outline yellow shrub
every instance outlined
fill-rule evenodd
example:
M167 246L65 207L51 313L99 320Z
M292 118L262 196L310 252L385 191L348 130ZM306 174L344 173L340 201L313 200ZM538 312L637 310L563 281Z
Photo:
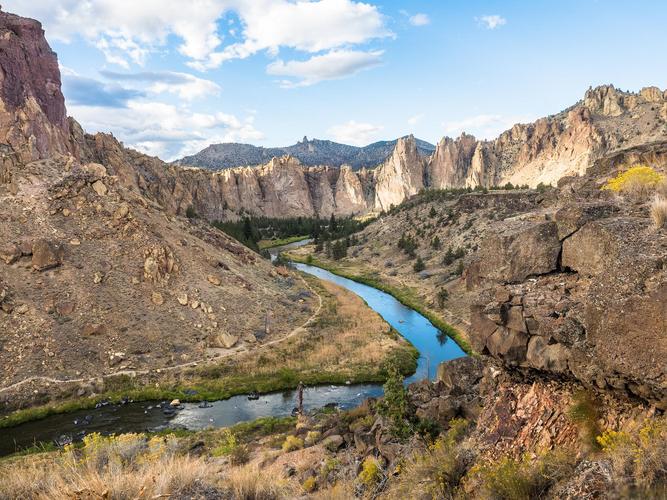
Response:
M621 173L614 178L609 180L602 189L615 192L639 196L645 195L656 188L665 178L665 176L657 172L652 168L646 165L636 165Z
M311 446L318 442L320 438L321 434L321 432L317 431L309 431L306 436L305 441L305 445L307 446Z
M290 452L299 449L303 448L304 444L303 440L295 436L287 436L282 446L282 450L285 452Z
M375 458L368 456L362 464L362 469L358 476L361 483L368 487L373 487L381 480L382 476L382 471L379 462Z
M620 445L629 443L630 438L627 433L610 430L607 430L600 435L595 438L604 452L612 451Z
M302 485L302 486L305 491L310 493L310 492L314 491L317 485L315 477L312 476L307 479L306 479Z

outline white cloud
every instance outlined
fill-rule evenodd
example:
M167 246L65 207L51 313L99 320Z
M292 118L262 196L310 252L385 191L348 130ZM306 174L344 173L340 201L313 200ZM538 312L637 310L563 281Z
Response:
M200 78L190 74L178 72L164 71L159 71L155 72L151 71L134 73L120 73L109 71L101 71L101 74L106 78L111 80L123 82L133 87L139 85L142 89L154 94L171 93L176 94L181 99L190 101L196 99L219 94L221 89L219 85L213 81Z
M335 125L329 128L327 132L335 141L358 146L364 146L372 142L378 138L379 133L383 130L384 126L375 125L367 123L362 123L351 120L343 124Z
M424 116L424 113L420 113L411 117L407 120L407 123L412 126L416 125Z
M491 30L504 25L508 22L506 19L499 15L485 15L478 18L474 18L478 21L477 22L485 26L486 28Z
M104 54L108 62L126 67L131 63L142 65L150 53L166 45L170 34L179 39L178 51L190 59L204 59L220 45L221 39L217 32L216 20L222 15L231 2L227 0L192 0L185 7L180 0L97 0L93 1L73 0L62 0L55 2L48 0L34 0L27 2L20 0L8 0L2 4L5 9L39 19L45 27L47 38L70 42L79 36L99 48Z
M261 51L276 55L282 47L312 53L343 48L394 35L386 28L384 17L374 5L350 0L293 1L287 0L190 0L185 6L183 0L61 0L57 3L50 0L8 0L2 4L5 9L39 19L43 22L48 38L69 42L80 36L101 50L108 62L128 69L131 63L143 66L149 54L167 46L171 36L178 40L177 50L188 59L191 66L200 70L217 67L225 60L247 57ZM217 21L230 11L236 13L242 26L241 41L224 45L225 33L219 32Z
M414 26L424 26L430 24L430 19L428 15L423 13L418 13L408 18L409 22Z
M380 64L383 51L332 50L322 55L316 55L304 61L286 61L278 60L268 65L267 73L272 75L288 77L297 80L281 80L281 86L289 87L309 86L324 80L339 79Z
M224 61L237 58L245 58L265 49L271 54L277 54L282 46L305 52L314 53L368 42L368 41L393 35L385 26L384 18L374 5L348 0L328 0L291 2L286 0L255 0L238 2L236 9L243 25L243 41L225 46L222 50L211 53L206 61L196 61L191 64L199 70L218 66Z
M264 138L263 134L255 128L253 114L241 119L233 115L220 112L212 113L193 112L189 108L156 102L136 101L129 101L125 108L105 108L87 105L75 105L68 108L88 132L110 131L127 145L145 153L159 156L164 159L170 160L199 151L212 142L239 142L258 141Z
M480 139L494 139L502 132L510 128L516 123L525 122L529 120L524 117L510 117L493 114L481 114L458 121L445 122L442 125L446 134L450 136L457 136L464 132L471 134Z

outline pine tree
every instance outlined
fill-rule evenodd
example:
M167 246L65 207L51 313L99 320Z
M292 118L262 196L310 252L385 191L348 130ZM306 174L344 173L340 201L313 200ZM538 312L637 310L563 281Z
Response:
M415 262L413 266L414 271L416 272L420 272L424 270L425 269L425 265L421 257L419 256Z

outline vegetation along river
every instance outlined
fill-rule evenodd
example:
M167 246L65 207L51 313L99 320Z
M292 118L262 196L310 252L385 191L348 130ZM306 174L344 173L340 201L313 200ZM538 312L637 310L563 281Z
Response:
M169 415L165 415L164 411L169 402L146 401L114 405L107 405L97 408L50 416L44 419L28 422L15 427L0 429L0 455L5 455L40 442L65 442L71 439L78 439L90 432L115 433L157 431L172 427L196 430L208 427L224 427L266 416L288 416L295 407L296 391L287 391L280 393L267 394L250 401L246 395L236 396L226 400L216 401L205 407L199 403L184 403L181 409ZM305 264L296 264L296 268L304 272L335 283L359 295L395 329L418 349L420 356L416 372L405 381L409 383L428 377L433 378L440 362L467 355L460 347L431 324L424 316L402 304L390 295L372 287L335 275L328 271ZM309 387L304 390L304 408L308 410L335 403L339 408L349 408L359 405L367 398L381 396L383 391L381 384L335 385ZM281 251L309 243L305 240L271 250L272 258Z

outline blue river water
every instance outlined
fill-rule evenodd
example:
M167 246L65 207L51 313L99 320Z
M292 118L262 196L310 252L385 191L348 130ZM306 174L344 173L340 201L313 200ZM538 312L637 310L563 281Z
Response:
M169 402L139 402L120 405L108 405L92 410L83 410L49 417L6 429L0 429L0 455L5 455L39 442L45 442L75 440L90 432L115 433L153 431L171 428L202 429L210 427L223 427L261 417L290 415L295 406L295 390L263 395L258 400L250 400L244 395L213 402L203 408L197 403L185 403L179 411L165 416L164 409ZM394 328L421 352L416 373L407 379L406 383L434 377L439 363L467 355L452 339L444 335L421 314L405 306L388 294L369 286L338 276L319 268L303 264L295 264L299 270L344 287L360 296ZM381 384L353 384L337 386L333 385L309 387L304 390L304 405L307 411L331 404L343 409L357 406L369 397L380 397L383 392ZM292 248L308 243L303 241L286 246ZM272 250L272 257L286 248L282 247Z

